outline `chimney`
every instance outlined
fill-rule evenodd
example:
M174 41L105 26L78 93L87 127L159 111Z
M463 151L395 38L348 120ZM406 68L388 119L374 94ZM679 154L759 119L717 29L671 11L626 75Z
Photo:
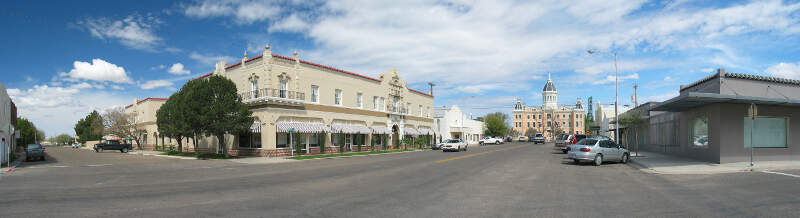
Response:
M434 83L430 82L428 84L430 88L429 89L429 95L433 96L433 88L435 85Z

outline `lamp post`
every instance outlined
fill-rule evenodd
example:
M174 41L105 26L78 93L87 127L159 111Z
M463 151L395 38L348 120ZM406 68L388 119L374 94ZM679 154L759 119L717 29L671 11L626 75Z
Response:
M616 50L613 54L614 59L615 75L615 121L618 121L618 115L619 117L618 110L618 62L617 53ZM615 141L619 142L619 126L618 122L615 122ZM600 53L600 51L591 49L593 50L588 50L586 51L590 54ZM605 54L609 55L613 55L612 54L605 52Z

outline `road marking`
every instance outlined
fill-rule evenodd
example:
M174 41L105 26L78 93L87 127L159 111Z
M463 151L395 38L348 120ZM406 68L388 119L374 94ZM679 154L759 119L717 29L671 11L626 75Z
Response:
M57 165L55 166L38 166L26 167L30 169L45 168L62 168L71 167L69 166Z
M473 157L477 156L491 153L496 152L514 149L525 146L523 145L518 145L518 146L507 148L494 150L477 153L466 155L459 156L447 159L439 160L435 162L438 163L443 163L449 161L467 158Z
M93 165L85 165L88 167L93 167L106 166L110 166L113 164L95 164Z
M769 171L762 171L760 172L775 174L787 176L798 178L800 178L800 175L797 175L785 173Z

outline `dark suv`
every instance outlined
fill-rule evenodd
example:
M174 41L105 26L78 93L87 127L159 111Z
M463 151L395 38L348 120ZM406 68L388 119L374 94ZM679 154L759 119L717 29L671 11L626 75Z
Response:
M107 140L103 143L99 143L94 146L94 150L99 153L103 151L104 150L118 150L122 153L126 153L130 150L132 150L132 145L130 144L125 144L123 143L119 140Z

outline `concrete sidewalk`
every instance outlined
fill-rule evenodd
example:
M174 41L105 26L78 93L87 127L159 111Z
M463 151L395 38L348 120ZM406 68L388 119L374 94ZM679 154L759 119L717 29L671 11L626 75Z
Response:
M154 156L172 158L178 159L193 160L198 160L197 158L193 157L174 156L166 155L161 154L164 152L160 151L155 151L137 150L132 150L134 151L130 151L126 154L135 155L139 155Z
M631 159L631 163L639 168L643 171L660 174L708 174L729 173L753 171L777 170L796 169L800 169L800 160L794 161L756 161L753 168L749 167L750 162L741 162L720 164L667 155L650 152L639 152L638 156L634 155Z

